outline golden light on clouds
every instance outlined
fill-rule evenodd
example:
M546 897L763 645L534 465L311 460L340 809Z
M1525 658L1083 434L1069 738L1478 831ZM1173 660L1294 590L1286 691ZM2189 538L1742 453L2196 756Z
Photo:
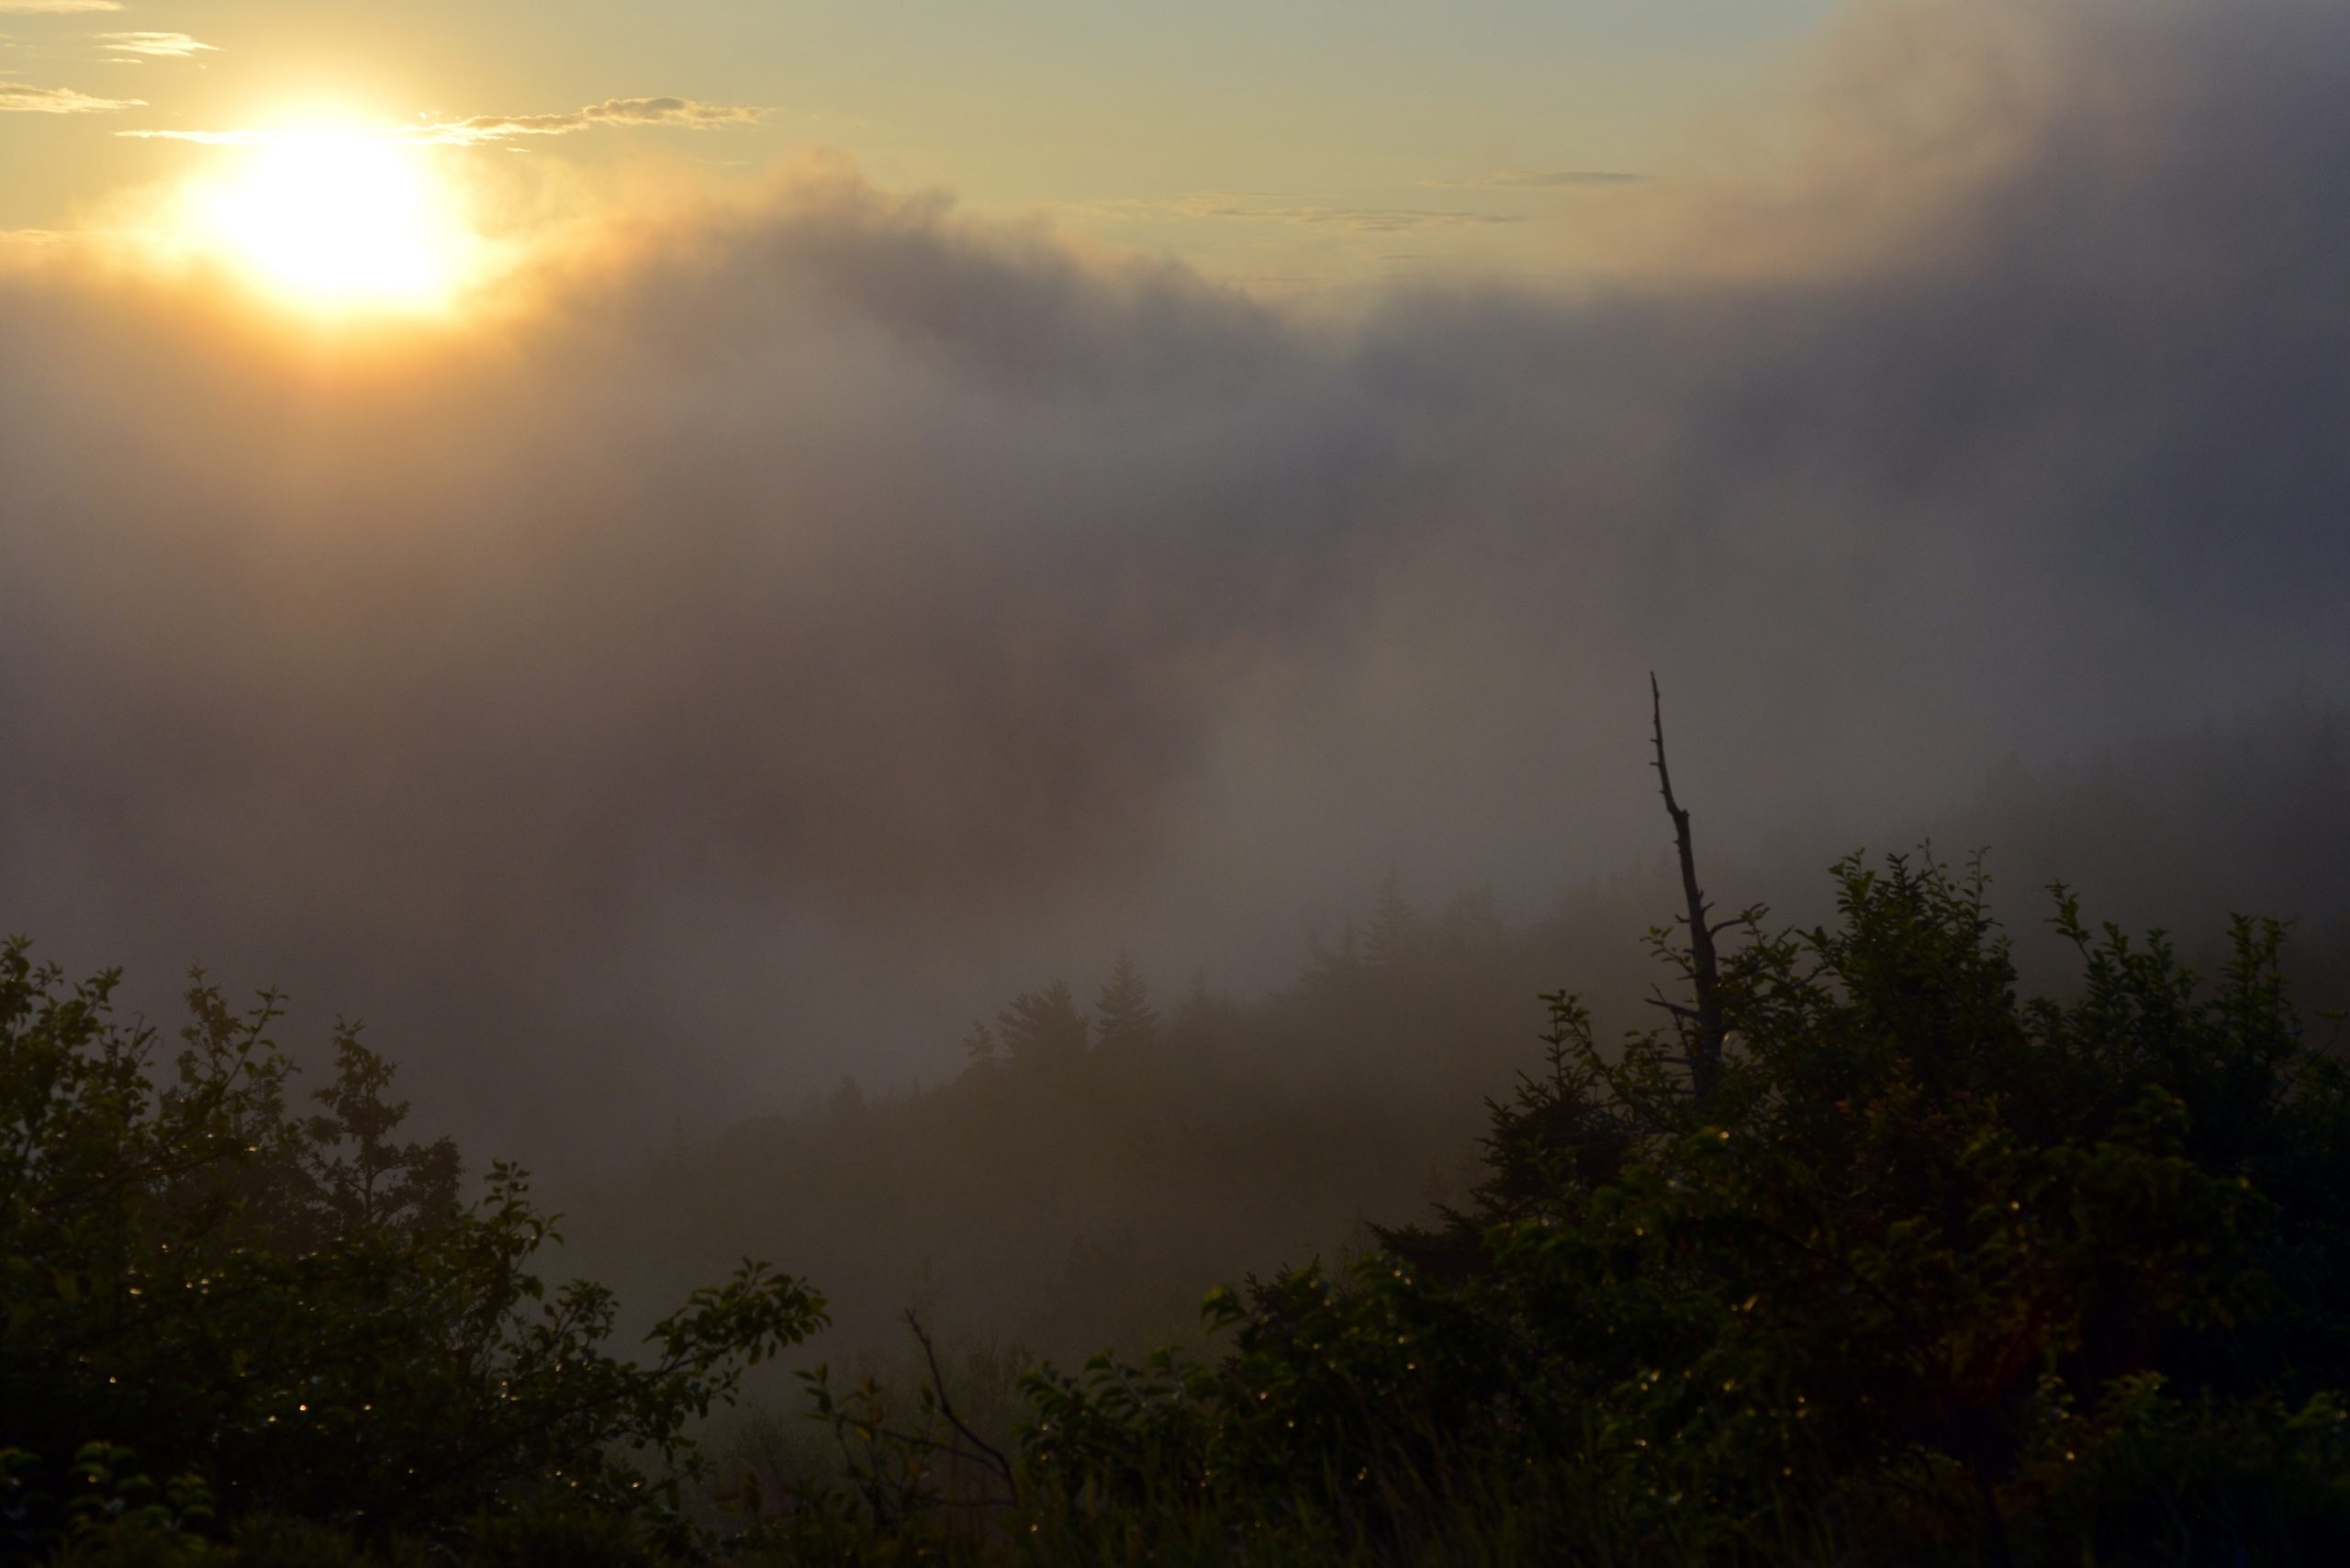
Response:
M467 220L463 193L437 167L431 149L362 131L317 128L280 129L229 151L233 162L225 172L196 177L184 191L175 241L200 254L226 262L270 297L310 310L446 310L481 274L485 246Z

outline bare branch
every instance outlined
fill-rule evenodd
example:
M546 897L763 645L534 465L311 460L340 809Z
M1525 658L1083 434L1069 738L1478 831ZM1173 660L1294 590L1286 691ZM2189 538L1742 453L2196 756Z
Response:
M937 1397L940 1412L955 1430L984 1454L1005 1482L1011 1495L1016 1502L1019 1493L1015 1472L1005 1455L965 1423L954 1410L933 1341L912 1308L904 1313L907 1323L923 1350L930 1373L932 1387Z
M1656 768L1666 810L1673 823L1687 914L1682 919L1690 935L1689 969L1695 991L1694 1009L1673 1008L1676 1018L1691 1024L1686 1041L1694 1096L1701 1106L1711 1101L1719 1081L1725 1029L1720 1002L1718 962L1714 939L1718 931L1706 920L1710 907L1697 881L1690 814L1678 801L1671 782L1662 722L1661 686L1651 671L1652 732Z

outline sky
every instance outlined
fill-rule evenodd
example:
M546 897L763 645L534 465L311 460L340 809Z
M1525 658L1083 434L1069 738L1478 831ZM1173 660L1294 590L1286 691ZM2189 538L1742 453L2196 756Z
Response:
M666 181L740 182L811 143L845 148L884 185L949 187L976 210L1041 219L1107 244L1169 252L1268 289L1376 279L1445 264L1521 270L1536 263L1537 239L1608 185L1547 179L1651 172L1707 106L1783 66L1823 22L1821 0L1686 0L1537 5L1517 0L1183 5L810 3L284 5L239 0L65 10L85 0L16 0L0 17L0 80L123 106L78 113L23 112L4 118L10 174L0 189L0 228L59 229L102 222L109 192L182 177L207 151L121 136L121 131L242 126L316 114L382 124L562 112L609 100L670 96L759 111L720 135L651 127L530 151L567 164L658 163Z
M1661 855L1646 747L1650 671L1669 694L1676 783L1725 857L1908 829L2009 765L2053 766L2294 701L2350 701L2350 14L2310 0L1864 0L1845 6L1114 7L670 6L212 6L31 12L17 0L0 72L0 922L73 969L128 964L154 1010L185 966L293 993L297 1031L363 1015L431 1119L494 1149L623 1148L829 1087L944 1074L971 1017L1057 976L1085 989L1123 946L1167 990L1197 969L1242 993L1292 970L1306 926L1396 872L1427 902L1483 885L1516 913Z

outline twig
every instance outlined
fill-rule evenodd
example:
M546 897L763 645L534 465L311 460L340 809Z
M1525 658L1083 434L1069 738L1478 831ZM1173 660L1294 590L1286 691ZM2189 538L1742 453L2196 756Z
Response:
M904 1315L910 1328L923 1350L930 1373L932 1387L937 1397L940 1412L954 1429L987 1457L1005 1482L1011 1496L1016 1500L1019 1491L1015 1473L1009 1461L1000 1450L971 1428L954 1410L933 1342L913 1309L909 1308Z

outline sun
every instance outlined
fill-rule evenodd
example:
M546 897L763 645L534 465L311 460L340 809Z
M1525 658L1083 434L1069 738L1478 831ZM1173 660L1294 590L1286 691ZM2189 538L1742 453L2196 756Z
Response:
M458 194L432 165L431 150L379 133L337 129L279 129L239 151L240 165L195 189L192 218L203 248L228 258L267 292L290 303L317 309L367 308L431 311L449 307L474 272L479 244L466 225Z

